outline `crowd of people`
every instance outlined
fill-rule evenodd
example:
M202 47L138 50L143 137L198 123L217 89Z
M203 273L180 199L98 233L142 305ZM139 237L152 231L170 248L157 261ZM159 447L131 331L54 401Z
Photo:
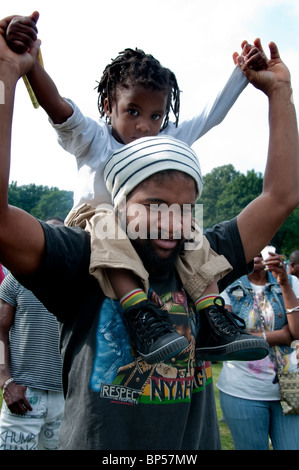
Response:
M37 35L38 12L28 17L9 17L0 21L0 78L5 90L5 103L0 106L0 226L0 261L8 271L0 288L0 331L5 353L0 369L0 383L3 399L0 422L0 449L33 448L91 450L125 449L130 450L217 450L221 447L210 361L224 361L218 384L224 417L230 429L236 449L267 449L270 436L274 449L299 449L299 415L283 415L276 376L280 370L297 368L291 341L299 339L299 287L294 274L288 276L281 255L270 252L263 263L260 254L299 202L299 157L298 132L289 71L281 59L276 44L270 43L270 60L266 56L258 39L251 45L244 41L241 53L234 53L235 70L210 110L205 110L193 119L179 124L179 89L173 73L143 51L127 49L108 65L99 84L100 124L84 117L73 101L62 98L38 58L40 45ZM220 123L248 82L263 92L269 100L269 146L262 193L231 221L221 223L202 233L191 213L202 191L202 177L198 157L190 146L211 128ZM77 157L79 180L72 212L62 224L39 220L7 203L11 133L15 88L19 78L26 74L39 103L49 116L62 146ZM176 211L161 211L154 219L154 235L151 217L157 206L176 207ZM177 119L174 125L168 121L171 110ZM289 265L295 270L296 257ZM194 248L185 250L186 242Z

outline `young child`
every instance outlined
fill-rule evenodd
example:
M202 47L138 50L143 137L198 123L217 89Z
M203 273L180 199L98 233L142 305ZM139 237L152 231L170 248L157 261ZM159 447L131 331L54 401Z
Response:
M47 113L53 126L57 132L60 145L66 150L76 156L78 168L78 186L75 191L73 209L67 218L66 224L85 228L91 232L91 254L90 271L98 280L106 296L119 299L124 310L124 316L135 350L150 364L170 358L189 346L187 339L177 333L168 320L167 314L148 300L148 275L127 237L119 239L98 239L93 217L96 212L112 223L116 221L113 211L103 208L103 204L111 204L111 198L105 186L103 172L105 164L112 153L138 138L166 134L191 145L209 130L220 123L248 83L240 68L236 67L228 82L211 107L192 119L178 125L179 115L180 93L175 75L168 69L163 67L154 57L139 50L126 49L106 67L98 86L98 106L101 118L98 123L84 116L73 102L60 96L54 83L38 61L27 77L40 104ZM208 336L219 337L222 341L197 346L197 353L204 359L234 359L234 342L238 343L236 351L242 346L245 350L249 347L245 331L229 318L225 321L230 324L226 335L219 332L217 316L223 315L218 295L217 281L230 271L231 267L225 258L212 251L204 236L201 249L186 252L180 257L176 267L184 287L193 301L197 311L209 316L211 328L217 330L217 334ZM6 39L12 49L20 53L28 49L37 36L36 24L39 14L35 12L29 17L17 17L7 24ZM243 50L252 66L262 67L262 53L246 43ZM175 123L168 123L171 110L175 117ZM213 318L211 308L215 313Z

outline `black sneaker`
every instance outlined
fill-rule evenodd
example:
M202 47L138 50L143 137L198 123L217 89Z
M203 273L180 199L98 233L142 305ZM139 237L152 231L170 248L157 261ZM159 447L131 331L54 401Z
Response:
M244 320L224 308L224 302L221 297L217 297L214 301L214 305L208 307L200 311L200 328L196 340L196 355L199 359L215 361L227 361L231 360L244 361L250 361L262 359L269 354L269 345L265 340L257 336L252 335L246 332ZM220 306L217 302L222 302Z
M188 340L177 332L171 323L168 316L168 312L160 309L150 301L143 301L131 307L124 311L124 319L130 335L133 345L142 358L149 364L156 363L167 359L179 353L186 348L189 344Z

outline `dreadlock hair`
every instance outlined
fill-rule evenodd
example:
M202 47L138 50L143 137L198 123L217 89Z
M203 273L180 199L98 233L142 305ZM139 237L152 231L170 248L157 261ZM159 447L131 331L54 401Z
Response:
M162 67L159 61L151 55L145 53L141 50L136 48L135 50L128 48L123 51L105 68L101 79L98 83L97 90L99 94L98 99L98 107L101 117L105 116L104 105L105 99L108 99L109 110L111 111L111 103L116 102L116 96L117 88L122 87L127 88L138 85L157 91L165 92L167 98L166 113L161 130L165 129L168 124L170 111L172 111L175 117L175 125L178 125L180 105L180 92L175 75L167 68ZM108 115L105 119L108 120Z

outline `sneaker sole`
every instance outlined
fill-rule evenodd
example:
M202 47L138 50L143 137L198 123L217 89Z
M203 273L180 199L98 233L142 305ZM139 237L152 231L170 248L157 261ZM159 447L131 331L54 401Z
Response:
M171 342L147 355L144 354L138 351L139 355L149 364L153 364L164 361L178 354L189 346L188 340L183 336L177 339L176 339Z
M269 347L267 342L263 340L252 340L248 340L236 341L227 345L214 347L215 348L196 348L196 357L203 360L220 361L229 361L233 360L240 361L251 361L263 359L265 357L269 354Z

